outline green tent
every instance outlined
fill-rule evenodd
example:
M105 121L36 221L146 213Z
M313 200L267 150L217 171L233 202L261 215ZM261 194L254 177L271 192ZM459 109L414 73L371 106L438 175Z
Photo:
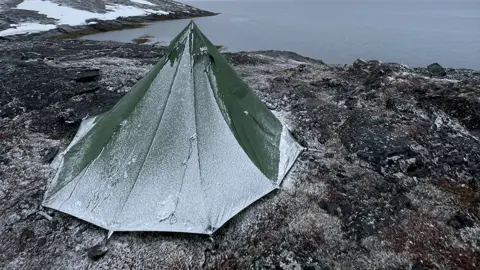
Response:
M288 131L235 72L216 48L201 32L192 21L170 44L164 56L145 77L138 82L114 107L104 114L84 120L76 136L68 147L57 159L59 166L57 173L49 182L43 205L75 216L111 231L167 231L211 234L236 214L255 201L278 187L302 149L294 140Z

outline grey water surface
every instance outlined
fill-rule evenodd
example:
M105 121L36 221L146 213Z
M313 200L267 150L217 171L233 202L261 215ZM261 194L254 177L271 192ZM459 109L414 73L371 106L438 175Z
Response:
M323 60L328 63L337 64L352 63L356 58L375 59L387 62L398 62L413 66L425 66L435 61L447 67L480 69L480 0L275 0L189 0L182 2L207 10L222 13L216 16L194 19L205 34L216 44L226 46L228 51L281 50L293 51L303 55ZM111 40L129 42L135 38L145 34L154 36L154 41L166 44L186 26L189 20L177 20L152 23L146 28L104 33L83 37L96 40Z

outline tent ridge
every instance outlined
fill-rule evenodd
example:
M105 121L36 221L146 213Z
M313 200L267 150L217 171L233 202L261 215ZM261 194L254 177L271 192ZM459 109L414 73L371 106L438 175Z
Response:
M178 205L180 199L180 195L183 189L185 178L186 173L188 168L188 162L191 158L193 150L193 146L192 145L194 140L195 142L196 138L196 133L189 138L189 147L188 154L185 160L182 164L183 167L184 165L184 169L180 184L180 188L178 190L176 194L176 199L174 209L170 214L168 218L174 218L175 216L175 212L177 211Z
M198 94L195 81L194 68L195 70L195 63L192 63L191 69L193 75L192 78L193 84L192 82L194 94L193 96L194 100L194 118L196 137L197 157L197 159L199 170L200 185L203 195L203 207L206 209L205 205L207 196L204 186L204 178L202 175L202 168L200 160L200 156L199 137L201 136L198 127L198 112L197 108L198 104L197 95ZM207 230L208 232L212 222L210 217L210 213L206 211L207 215L206 217L208 224L207 225L206 232Z

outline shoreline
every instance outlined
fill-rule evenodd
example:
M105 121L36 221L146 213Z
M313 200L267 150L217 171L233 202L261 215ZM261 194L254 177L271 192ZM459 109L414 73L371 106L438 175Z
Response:
M23 40L52 39L73 39L88 35L105 32L122 31L120 30L146 27L150 23L162 21L186 19L204 17L215 16L220 14L200 9L193 8L188 12L177 12L164 15L152 14L144 16L140 16L120 17L114 20L101 20L91 19L86 23L95 22L95 24L87 24L74 26L66 25L59 25L57 28L46 31L36 33L11 35L7 36L0 36L0 40L15 41Z

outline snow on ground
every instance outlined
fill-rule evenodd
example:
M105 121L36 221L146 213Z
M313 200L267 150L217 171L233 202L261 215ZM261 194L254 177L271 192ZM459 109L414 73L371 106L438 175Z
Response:
M76 9L66 6L61 6L55 3L49 1L35 0L25 0L16 7L17 9L32 10L58 20L57 25L67 24L72 26L85 24L87 19L113 20L119 17L140 16L150 14L155 14L166 15L170 13L162 10L143 9L135 6L117 5L105 5L108 11L105 13L97 13ZM8 29L0 32L0 36L39 32L49 30L55 28L55 26L51 24L46 25L37 23L25 23L18 25L10 25L17 28ZM130 0L133 2L152 5L155 5L144 0Z
M19 34L24 34L33 33L41 31L45 31L50 30L56 28L56 25L50 24L29 23L23 23L19 24L13 24L9 25L17 28L12 28L1 31L0 32L0 36L5 36Z
M143 0L131 0L129 1L141 4L150 5L155 5L150 2Z

